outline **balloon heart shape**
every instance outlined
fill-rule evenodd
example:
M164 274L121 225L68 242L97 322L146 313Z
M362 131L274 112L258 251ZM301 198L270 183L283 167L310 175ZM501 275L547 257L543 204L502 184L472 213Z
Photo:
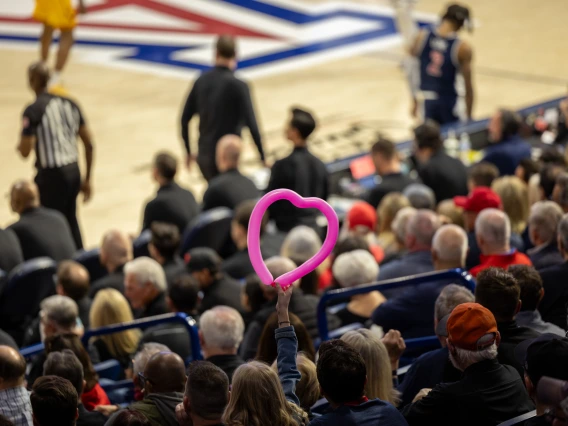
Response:
M253 267L262 282L267 285L272 285L276 282L284 288L288 287L293 283L318 267L329 255L332 251L336 243L338 237L339 227L337 215L331 206L323 200L318 198L304 198L292 190L284 189L278 189L270 192L263 196L258 202L253 210L250 218L247 238L249 255ZM286 200L290 202L295 206L299 208L315 208L320 210L327 218L328 226L326 238L319 252L294 270L284 274L274 279L263 261L260 248L260 229L263 216L268 207L273 203L280 200Z

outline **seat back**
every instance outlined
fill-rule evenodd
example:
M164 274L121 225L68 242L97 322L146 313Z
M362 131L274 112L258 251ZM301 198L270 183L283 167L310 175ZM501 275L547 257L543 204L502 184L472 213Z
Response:
M180 252L182 256L194 248L199 247L207 247L213 249L223 257L227 257L234 250L230 234L231 224L233 213L231 209L224 207L220 207L202 213L189 224L184 233L182 240L182 246Z
M524 414L508 420L497 425L498 426L506 426L521 425L525 424L526 421L531 418L536 417L536 410L532 411Z
M100 262L100 248L96 248L89 250L82 250L75 254L74 259L76 261L85 267L89 273L90 281L93 282L107 275L108 272L103 266Z
M30 321L38 315L41 301L47 297L55 294L55 284L53 276L56 272L56 262L46 256L29 260L16 267L9 275L0 295L0 327L7 332L21 345L24 332Z
M94 365L94 369L101 379L102 378L115 381L118 380L123 373L122 368L119 362L115 359L111 359Z

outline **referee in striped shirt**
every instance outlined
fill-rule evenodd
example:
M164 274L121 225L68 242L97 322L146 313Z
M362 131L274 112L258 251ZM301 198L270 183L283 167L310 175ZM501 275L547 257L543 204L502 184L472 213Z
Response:
M83 192L85 203L91 198L91 174L93 159L93 145L90 134L80 109L72 100L47 93L47 86L50 76L48 68L45 64L39 62L31 65L28 70L30 88L36 93L36 100L26 108L23 114L21 139L17 149L25 159L35 148L37 173L35 181L39 188L41 204L45 207L60 211L68 220L78 250L83 247L81 235L76 213L76 200L79 192ZM82 181L78 161L77 134L85 146L86 168L85 176Z

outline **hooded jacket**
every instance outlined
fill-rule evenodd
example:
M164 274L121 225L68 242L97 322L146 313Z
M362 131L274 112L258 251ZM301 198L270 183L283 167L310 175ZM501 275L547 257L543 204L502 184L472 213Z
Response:
M183 393L175 392L171 392L167 393L157 393L148 395L141 401L133 403L129 408L131 410L137 411L145 415L153 426L179 426L175 413L176 406L183 402ZM106 424L105 426L119 426L115 424L116 416L121 412L119 411L112 416Z

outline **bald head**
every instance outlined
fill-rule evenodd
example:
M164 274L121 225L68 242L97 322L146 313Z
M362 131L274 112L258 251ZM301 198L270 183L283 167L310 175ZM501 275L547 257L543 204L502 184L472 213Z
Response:
M114 270L133 259L132 248L132 243L126 234L118 230L111 230L104 235L100 251L100 256L101 264L103 264L109 272L113 272Z
M491 208L483 210L478 216L475 223L475 227L476 239L483 255L487 255L503 253L510 251L510 243L511 227L509 218L503 211Z
M37 185L31 181L19 180L12 185L11 192L11 207L14 212L20 214L27 209L35 207L39 207L40 203L39 193Z
M219 140L216 150L216 161L219 171L222 172L239 167L238 166L240 156L242 149L242 142L239 136L233 135L226 135Z
M434 265L436 270L440 270L454 268L461 268L465 267L465 263L468 247L468 242L467 235L461 227L451 224L440 227L433 237L432 248L432 256Z
M61 261L57 270L57 287L58 293L67 296L76 301L79 301L87 295L89 288L90 277L86 268L77 262L70 260Z
M17 350L11 347L3 345L0 345L0 390L6 389L11 387L23 385L26 367L26 363L24 359Z
M156 393L178 392L183 393L185 388L186 379L187 379L184 362L180 356L171 352L159 352L151 357L146 364L144 371L144 376L146 379L145 394Z
M40 92L46 89L49 81L50 75L49 68L44 62L38 61L30 65L28 69L28 77L30 86L35 92Z

